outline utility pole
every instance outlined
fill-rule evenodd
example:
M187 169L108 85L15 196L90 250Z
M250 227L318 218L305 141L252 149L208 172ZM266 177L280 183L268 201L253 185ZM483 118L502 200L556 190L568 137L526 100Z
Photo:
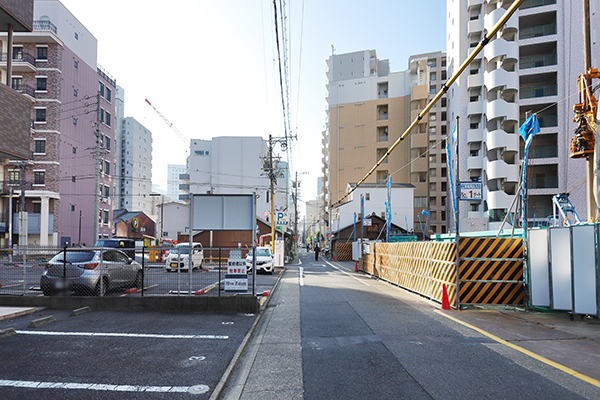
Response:
M101 173L100 166L101 159L100 154L100 94L99 90L96 96L97 104L96 110L97 114L97 118L95 124L95 129L94 133L96 138L96 143L94 151L95 169L94 204L94 208L93 215L96 215L93 219L94 223L93 238L92 244L98 239L99 233L99 221L100 217L99 206L100 174Z
M592 63L590 18L590 13L589 0L582 0L583 36L584 75L588 73L592 67ZM588 221L594 221L596 214L596 201L594 195L594 154L593 152L586 157L586 187L587 209ZM591 88L592 83L592 79L588 76L585 83L587 88ZM595 143L591 147L593 150Z
M275 250L274 246L275 240L275 196L274 189L276 182L274 171L273 158L273 150L272 137L273 136L269 135L269 169L270 167L269 175L270 185L271 207L271 233L272 237L271 244L271 250L273 254Z
M22 161L20 164L21 186L20 201L19 227L19 246L27 246L28 242L28 217L25 206L25 180L26 162Z

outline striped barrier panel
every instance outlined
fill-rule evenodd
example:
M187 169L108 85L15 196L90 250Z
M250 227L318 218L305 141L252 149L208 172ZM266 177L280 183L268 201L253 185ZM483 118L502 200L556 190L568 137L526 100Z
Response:
M450 305L457 308L458 304L456 285L456 247L454 242L408 242L403 243L369 243L369 254L364 254L361 265L361 269L370 274L434 300L442 302L443 290L443 285L446 284Z
M460 238L459 243L459 304L496 304L513 305L524 304L525 291L524 286L523 239L491 238Z
M352 260L352 243L337 243L335 247L335 259L338 261L347 261Z

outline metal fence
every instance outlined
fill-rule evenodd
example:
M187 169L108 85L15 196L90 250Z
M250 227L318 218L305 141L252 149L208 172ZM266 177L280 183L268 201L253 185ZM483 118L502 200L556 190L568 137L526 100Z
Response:
M26 247L0 248L0 295L39 296L68 296L72 295L91 296L183 296L188 295L225 296L237 293L253 293L255 275L246 271L245 259L251 249L227 248L215 248L193 249L191 267L189 260L189 248L151 247L124 249L89 247L50 247L28 246ZM238 263L237 284L242 285L236 292L226 287L228 259L245 260Z

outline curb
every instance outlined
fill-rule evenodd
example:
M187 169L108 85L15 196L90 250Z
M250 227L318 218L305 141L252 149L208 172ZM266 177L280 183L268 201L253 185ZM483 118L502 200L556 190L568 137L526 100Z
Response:
M209 400L218 400L230 378L234 369L235 368L254 333L264 313L282 278L287 269L285 266L275 284L270 292L268 297L261 307L258 315L237 350L223 375L210 396Z

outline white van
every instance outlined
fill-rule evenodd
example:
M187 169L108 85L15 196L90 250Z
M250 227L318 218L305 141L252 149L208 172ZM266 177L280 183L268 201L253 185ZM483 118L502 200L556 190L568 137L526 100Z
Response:
M176 271L187 271L189 264L189 243L179 243L170 250L165 262L166 272ZM192 270L203 268L203 249L201 243L193 243L192 262Z

